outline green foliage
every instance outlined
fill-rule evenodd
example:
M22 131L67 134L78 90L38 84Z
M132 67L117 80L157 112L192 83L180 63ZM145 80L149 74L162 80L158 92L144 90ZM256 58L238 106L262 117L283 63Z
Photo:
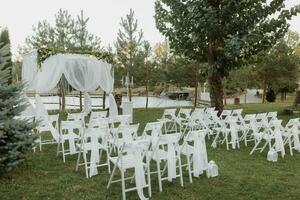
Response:
M258 83L263 87L272 88L276 94L280 92L293 92L297 86L298 79L299 75L300 57L294 54L293 46L288 46L288 44L294 43L291 41L286 41L282 39L279 43L274 46L270 51L263 53L258 56L258 62L254 69L255 70Z
M5 29L0 32L0 48L4 47L4 46L8 45L9 50L7 51L9 51L7 57L8 55L6 63L4 67L4 69L8 69L9 73L12 74L12 69L13 65L12 61L11 56L12 55L10 49L11 44L8 30L6 29ZM10 76L9 81L10 84L12 82L12 78Z
M294 7L290 9L285 9L285 0L274 0L270 1L262 0L255 1L247 0L240 1L224 0L158 0L155 4L155 15L156 25L160 32L168 38L171 48L175 50L178 54L182 54L191 59L200 62L208 62L209 68L209 77L212 106L216 106L220 112L223 108L223 95L222 76L228 75L231 69L238 67L254 55L267 50L275 44L287 32L289 25L287 21L300 12L300 5Z
M9 84L8 80L11 76L8 70L9 69L5 69L6 64L9 59L9 45L6 45L0 48L0 115L0 174L7 176L13 169L15 167L23 161L26 153L32 149L34 143L35 137L31 133L35 125L25 120L21 120L16 118L18 116L25 110L26 106L25 100L21 97L21 93L24 86L22 83Z
M121 24L120 22L121 27L118 32L117 41L115 44L116 50L116 67L117 67L116 71L119 71L117 75L122 76L126 76L128 72L130 77L133 76L135 80L135 84L139 85L143 82L144 78L144 69L146 59L150 53L150 46L148 42L143 39L143 31L138 29L138 22L134 16L134 12L131 8L129 14L127 14L125 18L121 17ZM121 77L116 76L116 80L117 79L121 80Z
M55 16L55 22L52 27L46 20L38 22L37 26L32 27L34 33L26 38L26 44L23 48L23 53L30 50L35 49L39 50L40 57L39 61L43 61L49 56L58 53L72 53L91 54L98 58L102 57L100 55L104 50L100 45L101 41L100 38L89 32L87 29L89 18L85 18L82 11L80 15L75 18L69 14L67 10L60 9L58 13ZM103 57L106 57L106 52Z

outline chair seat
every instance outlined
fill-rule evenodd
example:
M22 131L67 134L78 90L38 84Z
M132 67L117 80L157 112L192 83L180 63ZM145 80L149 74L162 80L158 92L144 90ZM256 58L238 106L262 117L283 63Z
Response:
M181 153L186 156L194 154L194 147L190 145L181 146L183 145L181 145L179 149L181 149Z
M73 133L68 133L70 134L65 134L61 135L61 138L64 142L64 140L68 140L72 138L77 139L79 139L79 136L77 134Z
M84 142L84 147L85 151L91 151L94 144L93 144L90 142L86 142L85 144ZM108 150L106 149L108 148L103 145L99 143L96 144L97 149L99 149ZM79 149L83 150L83 148L81 148L81 144L77 143L76 145Z
M123 169L127 169L134 168L136 165L136 159L134 155L130 154L128 155L126 155L122 156L122 160L121 158L117 164L118 157L110 157L110 161L115 165L117 165L117 167L121 169L122 164L123 162ZM146 165L144 162L143 165Z
M160 149L156 152L150 151L149 150L148 155L153 157L151 158L156 161L158 161L158 156L160 160L167 160L168 158L168 152L161 149Z

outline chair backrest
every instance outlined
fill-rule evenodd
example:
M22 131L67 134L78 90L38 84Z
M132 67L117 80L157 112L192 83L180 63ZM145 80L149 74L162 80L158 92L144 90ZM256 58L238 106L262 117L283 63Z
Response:
M105 111L92 111L90 116L90 120L96 119L99 118L106 118L107 117L107 113L109 112Z
M58 128L59 126L58 122L59 124L59 114L55 114L57 115L48 115L49 119L49 121L52 125L53 123L54 128Z
M129 142L134 140L134 136L135 137L137 136L137 132L139 127L139 124L134 124L132 125L122 125L118 127L117 134L115 137L117 137L117 139L123 139L125 141Z
M122 126L129 125L131 121L131 116L129 115L118 115L113 118L109 118L109 122L112 126L113 128L115 124L115 123L119 123L119 126Z
M236 109L232 111L231 115L234 116L238 116L242 115L242 113L243 109Z
M271 120L276 120L277 118L277 112L270 112L267 114L267 118Z
M192 109L186 108L181 108L179 111L177 116L181 118L188 119L191 115L191 113Z
M162 117L163 119L168 118L168 119L172 119L176 118L176 109L165 109Z
M295 126L300 126L300 123L299 118L293 118L295 119L290 119L286 125L286 128L289 129Z
M161 134L161 131L163 127L163 123L161 122L148 122L145 127L143 132L143 136L145 136L147 134L151 136L157 136Z
M109 126L109 119L107 118L98 118L94 119L91 119L88 125L88 128L108 128Z
M231 115L232 111L233 110L223 110L220 116L220 119L225 119Z
M67 117L67 121L81 121L83 127L84 125L85 127L85 115L84 117L83 113L68 113Z
M77 130L79 131L79 135L82 134L83 127L82 125L82 121L80 120L76 120L72 121L61 121L60 126L60 134L63 134L64 132L64 130L68 130L69 134L70 132L75 133L74 130L78 129Z
M209 107L205 109L206 114L207 113L210 113L214 111L215 111L215 107Z

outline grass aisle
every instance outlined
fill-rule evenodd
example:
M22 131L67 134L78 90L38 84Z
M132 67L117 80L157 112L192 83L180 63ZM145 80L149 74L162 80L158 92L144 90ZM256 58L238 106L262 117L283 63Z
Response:
M266 156L267 152L257 153L249 157L249 153L252 146L246 147L242 145L240 150L234 150L226 151L225 146L215 149L210 148L211 140L207 144L209 160L214 160L219 167L219 177L208 179L203 175L198 178L194 178L192 185L188 181L188 174L184 169L184 187L180 187L179 178L170 183L166 181L163 184L163 192L159 194L156 174L152 176L152 200L173 200L187 199L191 200L218 199L260 199L300 199L300 153L295 153L294 157L287 155L283 160L280 156L278 163L271 163L266 160ZM86 179L83 167L76 173L75 170L76 156L67 156L66 163L63 163L61 157L56 157L56 145L45 146L42 152L32 153L28 157L27 161L17 168L13 180L0 180L0 200L12 199L16 200L23 199L37 200L42 199L111 199L109 200L121 199L121 184L113 184L109 190L105 190L109 177L106 168L100 168L100 174L90 179ZM141 123L142 130L146 122L154 121L162 115L162 109L153 109L147 110L139 109L134 112L135 122ZM277 111L280 113L286 105L278 103L265 105L255 104L243 106L245 113L253 113L269 111ZM130 192L127 195L127 200L138 199L136 192ZM298 116L278 116L286 122L290 118Z

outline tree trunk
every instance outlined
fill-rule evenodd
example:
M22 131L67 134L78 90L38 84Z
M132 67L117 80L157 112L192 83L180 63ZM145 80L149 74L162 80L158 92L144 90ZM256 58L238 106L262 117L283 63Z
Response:
M148 83L146 83L146 109L148 109ZM147 82L148 82L148 81L147 80Z
M128 88L128 92L129 102L133 101L132 100L132 95L131 84L129 84Z
M266 91L266 86L267 88L266 83L264 83L263 89L262 102L263 103L265 103Z
M220 72L218 71L218 67L220 67L217 62L217 41L210 41L209 43L208 56L208 63L210 70L208 80L209 78L210 90L210 94L211 106L216 108L217 111L218 109L218 114L220 115L224 108L223 101L224 92L223 91L222 78Z
M197 67L195 71L196 71L195 74L196 72L195 77L195 95L194 104L194 108L198 107L197 106L198 100L198 76Z
M103 101L102 104L104 110L105 108L106 104L105 106L106 98L106 92L104 90L103 95Z
M80 105L80 109L82 112L82 92L79 92L79 97L80 103L79 101Z
M209 74L210 92L211 106L216 108L217 111L218 109L219 114L223 111L224 107L223 102L223 97L224 93L223 91L222 80L221 76L217 71L216 69L212 69L212 71L210 75Z
M244 102L245 105L247 102L247 88L245 91Z
M62 96L61 94L62 100L62 111L65 111L66 104L65 106L66 103L65 98L65 92L66 91L62 90Z

